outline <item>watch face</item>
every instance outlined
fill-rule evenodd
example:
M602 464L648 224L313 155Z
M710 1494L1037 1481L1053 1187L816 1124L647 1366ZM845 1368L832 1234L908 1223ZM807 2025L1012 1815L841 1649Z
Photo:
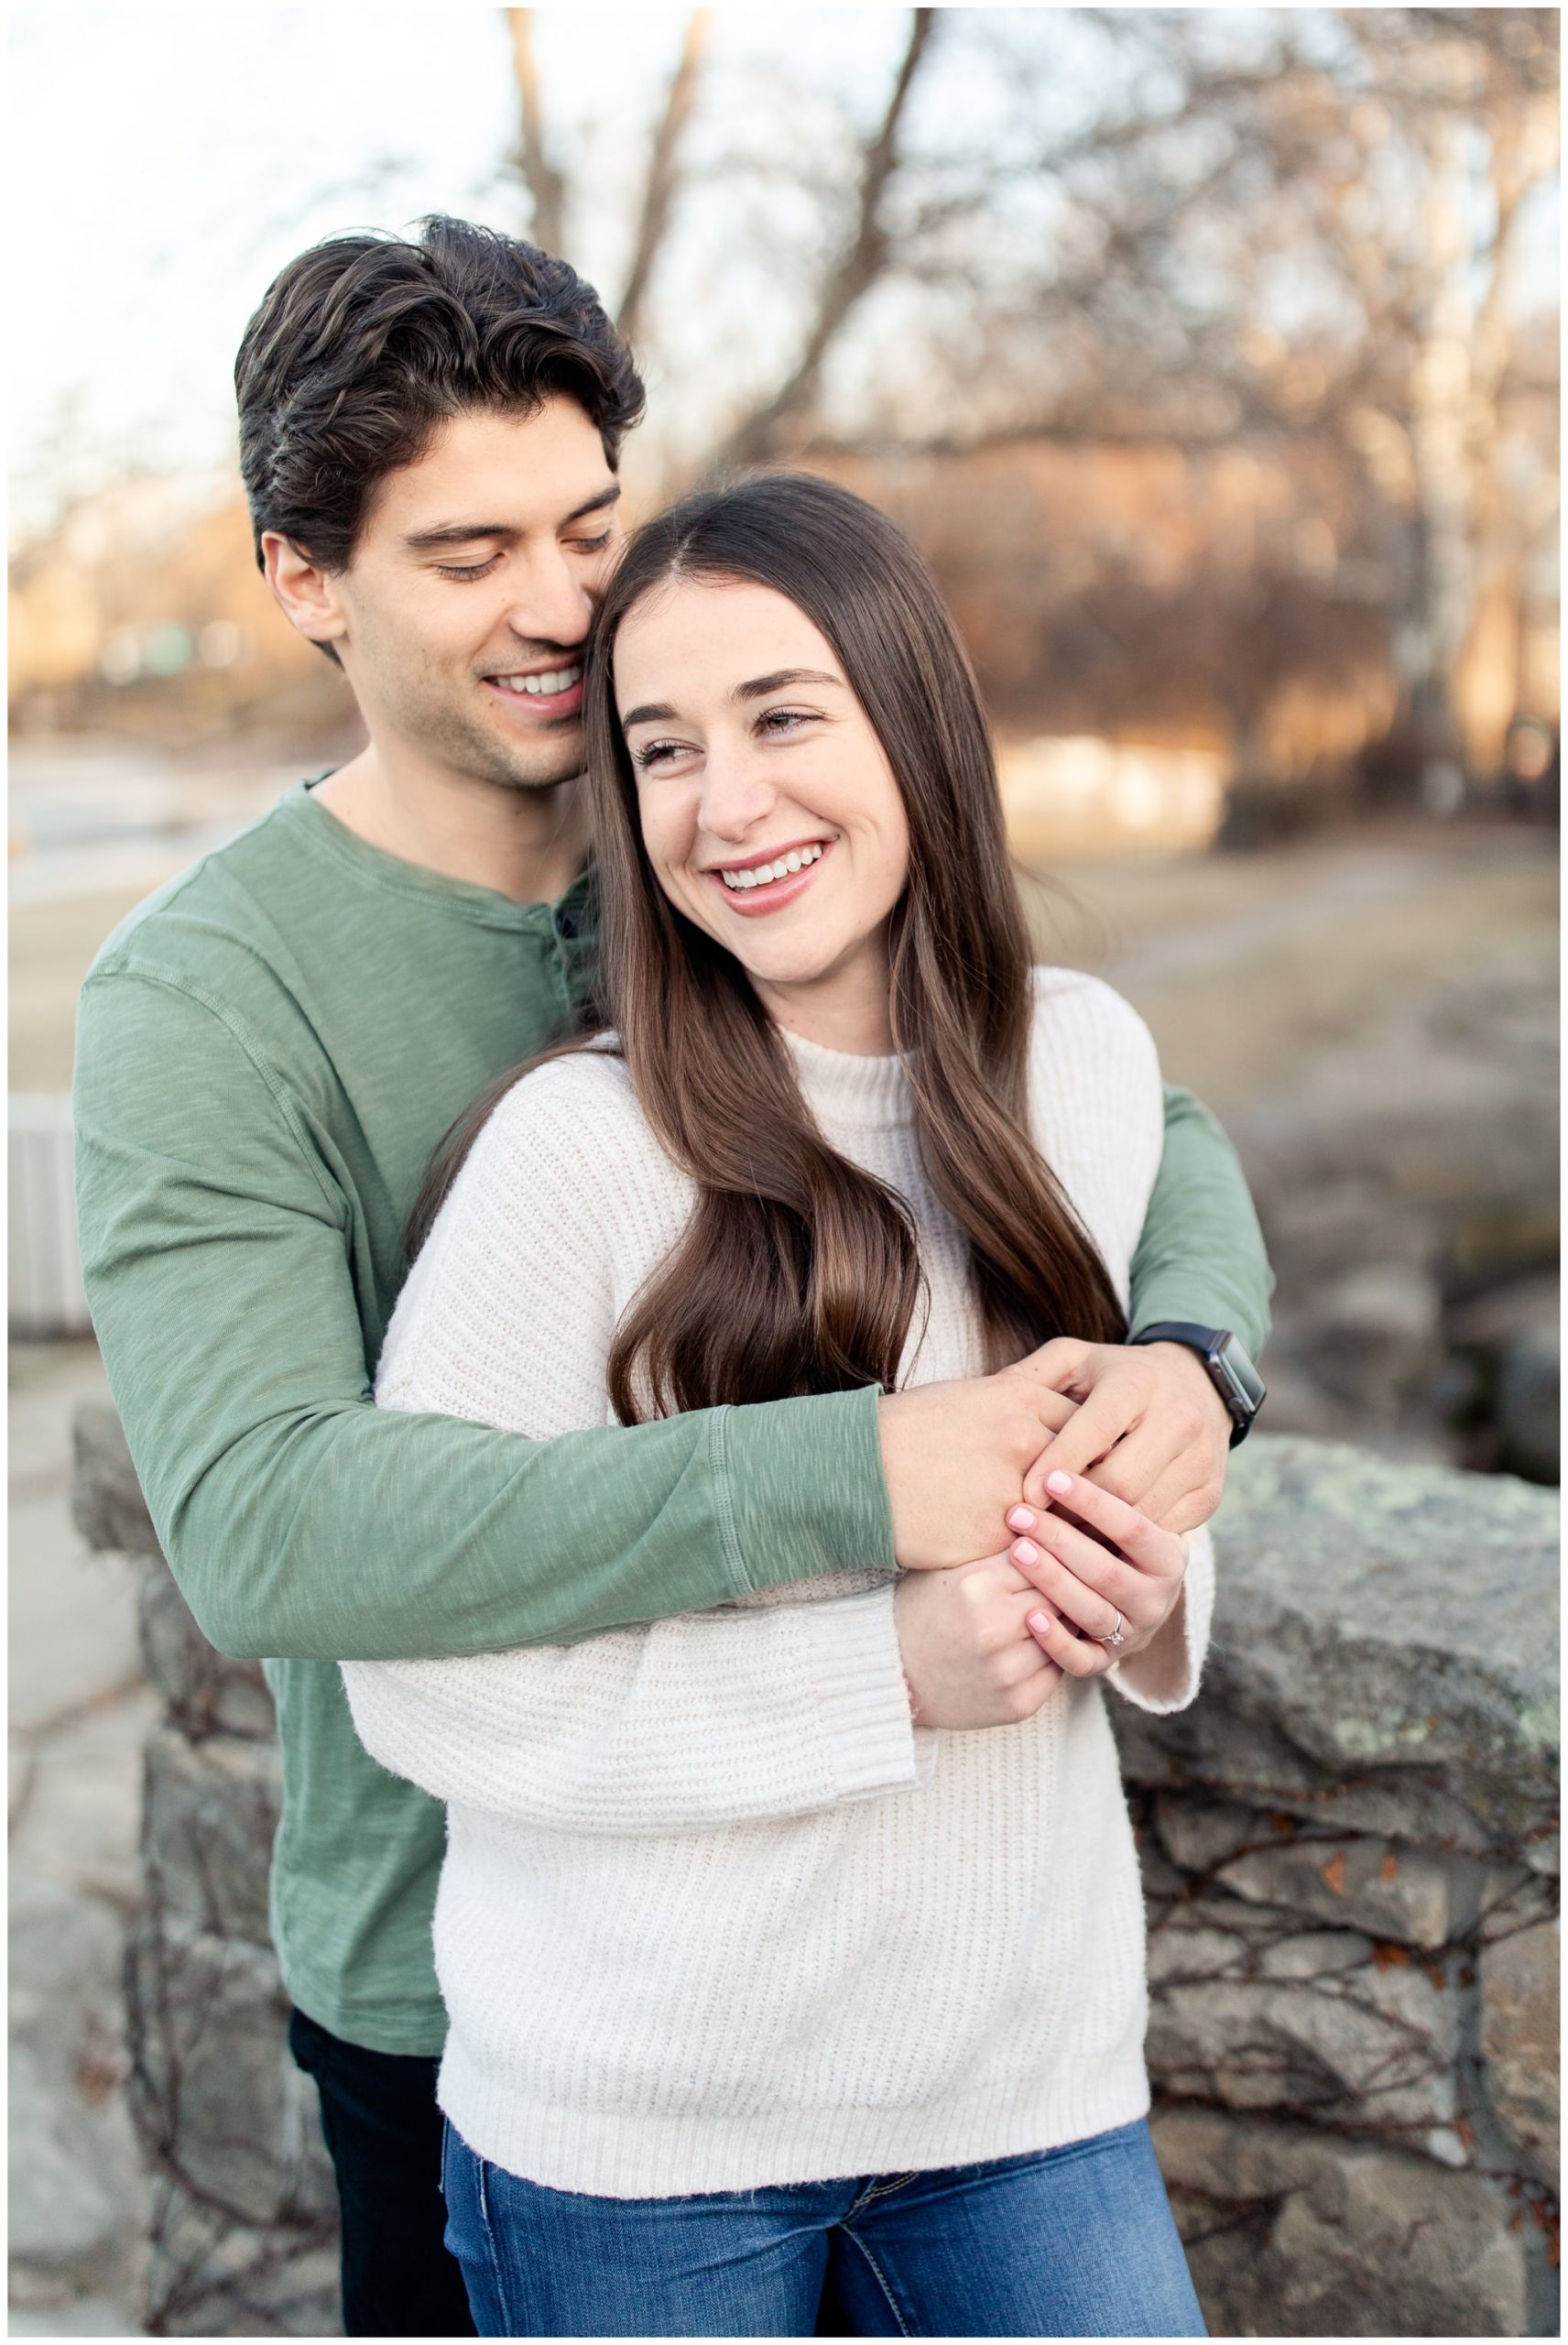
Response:
M1266 1393L1261 1380L1235 1338L1231 1336L1213 1358L1213 1366L1224 1380L1227 1391L1233 1394L1249 1417L1256 1412Z

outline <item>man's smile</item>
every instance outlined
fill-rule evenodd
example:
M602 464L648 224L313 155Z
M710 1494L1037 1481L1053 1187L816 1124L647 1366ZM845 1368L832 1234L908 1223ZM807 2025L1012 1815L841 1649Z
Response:
M563 662L550 668L514 671L488 676L482 680L488 696L506 707L509 719L531 725L577 717L583 705L583 663L579 660L571 664Z

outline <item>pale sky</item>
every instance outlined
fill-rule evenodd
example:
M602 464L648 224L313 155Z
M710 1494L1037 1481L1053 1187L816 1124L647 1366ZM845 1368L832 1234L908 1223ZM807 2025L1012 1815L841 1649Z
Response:
M234 350L267 280L289 257L322 234L368 225L401 228L428 211L447 210L526 231L528 202L502 164L516 130L507 34L498 7L459 0L427 6L258 5L205 0L201 7L19 5L11 11L9 278L24 332L11 336L12 521L22 531L45 519L59 491L89 487L130 464L156 471L205 470L231 460ZM695 208L667 280L686 412L708 377L771 384L793 357L800 313L795 279L823 229L800 185L800 158L835 156L838 117L877 118L908 27L903 6L724 5L714 9L705 93L689 155L695 172L721 158L736 119L767 121L769 150L798 167L745 198L778 241L779 265L729 217L734 193ZM678 49L686 9L601 7L575 3L535 11L541 71L556 147L591 199L568 220L568 255L615 304L652 109ZM1105 97L1106 53L1091 9L964 9L917 85L915 113L924 151L1004 136L996 76L979 72L955 33L1026 45L1044 71L1029 87L1028 127L1067 123ZM1244 44L1267 14L1241 8L1210 17L1219 38ZM1531 272L1551 281L1552 209ZM654 416L670 414L657 363L648 376ZM866 352L865 365L887 367L898 332ZM1048 235L1043 221L1023 217L1015 233ZM1051 191L1039 173L1030 184L1038 211Z
M13 524L24 527L39 502L39 454L63 432L89 465L112 448L158 468L223 463L232 444L232 361L245 322L275 269L319 235L364 225L399 226L440 208L518 231L527 225L527 200L499 167L515 130L510 58L500 10L453 0L439 7L230 6L210 0L201 8L17 7L11 12L10 259L15 309L29 326L11 362ZM686 11L576 6L537 12L542 75L556 126L572 147L590 137L593 167L609 193L636 180L650 103L674 60ZM729 7L719 12L713 49L738 71L780 48L822 60L850 98L879 103L907 21L901 8L781 11ZM614 300L622 254L605 247L605 215L572 222L572 257Z

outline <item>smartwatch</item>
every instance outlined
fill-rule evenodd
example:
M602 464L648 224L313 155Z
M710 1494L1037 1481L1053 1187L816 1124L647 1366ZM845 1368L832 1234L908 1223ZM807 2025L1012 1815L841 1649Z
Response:
M1136 1346L1171 1341L1192 1349L1200 1357L1233 1422L1230 1446L1234 1448L1247 1434L1266 1396L1266 1388L1256 1368L1233 1333L1188 1323L1171 1322L1142 1327L1127 1340Z

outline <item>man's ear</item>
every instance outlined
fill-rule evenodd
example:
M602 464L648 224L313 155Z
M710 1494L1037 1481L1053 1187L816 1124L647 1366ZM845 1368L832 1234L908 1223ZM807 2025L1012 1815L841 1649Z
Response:
M325 571L286 537L268 530L260 539L265 577L269 590L292 626L310 641L323 645L340 640L348 628L339 596L335 573Z

